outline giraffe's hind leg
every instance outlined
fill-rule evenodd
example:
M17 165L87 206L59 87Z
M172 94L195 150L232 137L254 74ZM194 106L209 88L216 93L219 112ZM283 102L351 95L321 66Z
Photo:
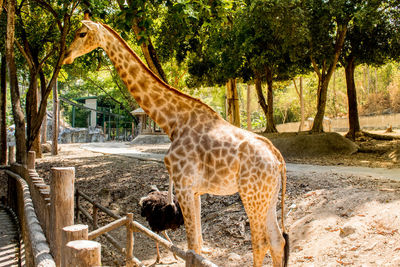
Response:
M253 255L253 266L258 267L262 266L262 263L267 252L269 247L269 242L266 220L267 222L267 206L260 204L263 202L258 200L259 198L256 193L250 195L247 193L243 197L241 193L242 202L244 206L246 213L249 219L250 225L252 245Z
M274 267L279 267L283 265L283 261L285 244L285 240L278 225L277 217L276 212L276 207L275 205L271 205L268 212L267 219L267 223L268 239L270 246L270 251Z

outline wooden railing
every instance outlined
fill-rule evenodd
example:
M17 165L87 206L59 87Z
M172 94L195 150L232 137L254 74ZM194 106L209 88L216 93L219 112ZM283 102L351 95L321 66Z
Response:
M116 215L112 211L101 205L84 193L78 190L74 190L75 168L51 168L50 186L46 184L43 178L39 177L35 169L35 152L28 152L27 165L23 165L12 163L6 172L9 177L9 187L8 198L19 215L23 230L27 231L24 236L27 266L101 266L101 244L92 240L102 234L120 253L125 255L126 266L146 266L133 255L134 240L133 233L139 232L156 241L181 258L186 261L186 266L207 267L215 267L216 265L193 251L184 251L132 219L134 214L130 213L123 217ZM126 230L126 244L122 245L108 232L124 226ZM104 226L99 227L98 220L98 214L100 210L115 220ZM86 217L93 227L93 231L89 233L87 225L75 224L74 216L78 222L81 214ZM81 198L89 202L93 207L92 215L79 204ZM76 204L74 209L74 199Z
M185 251L176 246L172 243L161 237L136 221L133 220L133 214L129 212L126 216L122 217L115 214L110 210L95 201L87 195L79 190L76 190L75 195L75 215L78 221L81 212L92 224L93 231L88 234L88 240L92 240L101 235L104 235L105 237L120 253L125 254L126 266L145 266L140 260L133 256L133 232L139 232L154 240L181 258L186 261L186 266L207 267L214 267L218 266L191 250ZM123 226L126 228L127 237L126 246L124 247L118 243L118 241L107 232L109 232ZM98 211L101 211L114 219L114 221L104 226L98 228ZM89 202L93 207L93 215L91 216L88 211L83 208L80 204L80 199L82 198Z
M51 174L50 185L46 184L43 178L39 177L35 169L35 152L29 151L27 159L27 164L23 165L15 163L13 154L9 158L9 165L5 171L8 177L8 195L7 199L10 206L17 212L21 226L23 239L25 247L25 258L27 266L61 266L62 259L61 254L63 248L62 239L62 229L67 226L74 224L74 181L75 179L74 168L51 168ZM79 250L85 249L93 245L100 246L97 242L93 242L84 246L80 246ZM68 256L74 262L79 262L80 256L78 254ZM102 264L99 260L97 265Z

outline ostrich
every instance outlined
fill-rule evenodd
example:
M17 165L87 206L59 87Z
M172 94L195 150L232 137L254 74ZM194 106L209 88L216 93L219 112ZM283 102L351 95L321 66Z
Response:
M145 217L152 231L159 233L160 232L165 236L168 241L173 243L167 234L166 230L170 229L175 230L184 224L183 216L177 199L173 196L173 203L169 203L168 198L168 191L160 191L153 185L151 190L147 196L141 198L139 204L141 208L141 216ZM157 257L156 262L160 262L160 255L158 241L156 244L157 253ZM174 254L175 259L177 259L176 255Z

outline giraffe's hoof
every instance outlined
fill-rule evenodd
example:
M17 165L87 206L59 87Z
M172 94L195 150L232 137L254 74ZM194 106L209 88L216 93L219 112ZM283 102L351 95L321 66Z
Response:
M204 254L211 254L212 252L211 248L207 247L205 247L203 246L201 250L201 253Z

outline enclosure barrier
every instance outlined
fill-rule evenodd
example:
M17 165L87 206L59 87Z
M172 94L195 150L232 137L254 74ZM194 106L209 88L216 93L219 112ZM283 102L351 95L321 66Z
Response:
M75 195L76 207L75 213L77 220L81 212L92 224L94 230L88 234L88 225L74 225L74 191L75 169L70 167L64 168L51 168L51 174L50 185L47 185L35 170L35 152L30 151L27 158L27 165L13 164L7 168L6 173L8 177L8 205L16 211L20 221L22 236L25 247L25 256L26 266L101 266L101 244L92 240L103 234L120 252L124 254L126 259L126 266L145 266L133 254L134 239L133 232L141 232L162 245L186 261L186 266L215 267L213 263L192 251L184 251L159 236L139 223L133 220L133 214L129 213L122 218L105 207L97 203L84 193L77 190ZM126 246L121 245L108 232L120 227L126 227ZM116 220L106 225L98 228L98 210L103 212ZM78 203L81 197L93 205L93 214L92 216ZM13 162L14 157L9 157L10 162Z
M27 165L17 164L13 162L14 157L9 157L9 162L14 163L9 166L5 172L8 176L8 205L16 211L21 225L21 233L25 248L25 258L26 266L61 266L61 257L62 239L61 241L62 228L74 224L74 168L52 168L51 173L51 182L50 186L46 184L42 178L40 178L35 169L35 152L29 151L27 159ZM78 253L71 253L72 257L78 257ZM92 242L86 246L93 246Z
M79 218L81 213L92 223L93 231L88 234L88 240L92 240L103 234L106 238L118 251L126 256L126 266L145 266L137 258L133 256L133 247L134 243L133 238L133 232L139 232L159 243L185 261L188 267L214 267L218 266L191 250L185 251L171 243L137 222L133 220L133 213L128 213L125 217L121 217L115 214L110 210L95 201L84 193L79 190L76 190L75 197L76 202L75 205L75 214L76 218ZM116 229L124 225L126 228L127 237L126 248L123 248L108 232ZM98 227L97 215L99 210L116 220L112 222L99 228ZM80 204L80 198L84 199L93 205L93 217Z
M25 258L25 266L56 266L55 262L50 252L50 248L47 242L46 238L39 221L36 215L34 206L27 182L19 175L9 170L5 171L8 176L8 190L7 205L15 211L19 219L22 241L24 245L24 255L20 255ZM12 165L12 169L22 168L22 165Z

